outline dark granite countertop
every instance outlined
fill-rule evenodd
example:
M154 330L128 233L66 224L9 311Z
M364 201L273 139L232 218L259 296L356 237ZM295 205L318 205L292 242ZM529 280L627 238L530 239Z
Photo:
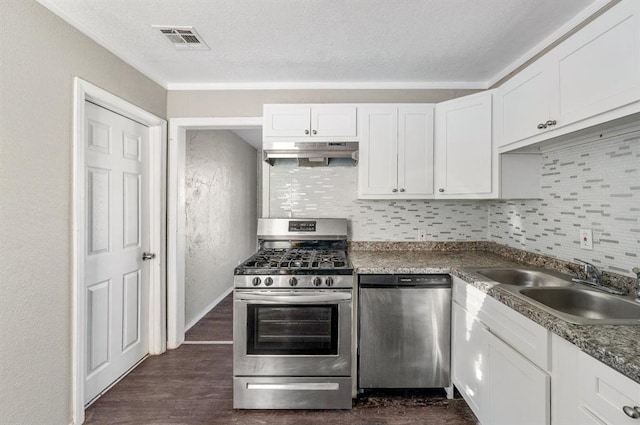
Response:
M464 269L476 267L512 267L532 265L521 261L486 250L410 250L400 249L368 250L356 249L348 253L356 274L389 274L450 273L460 278L578 347L579 349L635 381L640 383L640 325L578 325L569 323L542 310L533 304L513 295L486 279Z

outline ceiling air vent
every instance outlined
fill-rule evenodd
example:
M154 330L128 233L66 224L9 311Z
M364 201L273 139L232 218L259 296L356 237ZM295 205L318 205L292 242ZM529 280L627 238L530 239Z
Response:
M177 50L209 50L209 48L192 26L155 26L154 24L153 28L157 28L174 46Z

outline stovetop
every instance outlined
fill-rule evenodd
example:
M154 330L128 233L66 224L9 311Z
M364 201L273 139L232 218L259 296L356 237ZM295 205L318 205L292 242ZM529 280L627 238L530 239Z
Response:
M291 248L262 248L234 270L234 275L268 275L272 274L287 275L339 275L352 274L353 269L345 250L325 249Z

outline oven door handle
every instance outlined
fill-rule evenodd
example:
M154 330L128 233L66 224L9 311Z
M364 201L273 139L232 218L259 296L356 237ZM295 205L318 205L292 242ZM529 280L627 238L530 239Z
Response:
M282 303L301 304L333 303L351 301L352 296L350 292L346 293L325 293L314 295L307 294L297 295L262 294L240 293L236 292L236 299L240 301L250 301L254 304L278 304Z

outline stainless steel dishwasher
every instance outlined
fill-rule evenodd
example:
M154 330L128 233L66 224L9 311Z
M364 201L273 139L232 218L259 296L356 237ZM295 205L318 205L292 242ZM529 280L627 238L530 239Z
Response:
M359 369L358 380L360 389L387 388L434 388L450 386L450 328L451 306L451 279L449 275L436 274L432 275L359 275Z

